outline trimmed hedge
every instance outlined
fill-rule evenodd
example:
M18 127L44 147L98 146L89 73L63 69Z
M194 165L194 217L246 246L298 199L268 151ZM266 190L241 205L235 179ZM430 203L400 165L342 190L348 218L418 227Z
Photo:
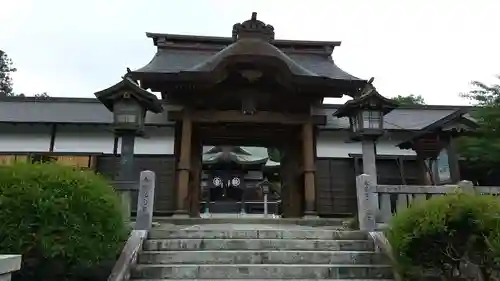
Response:
M122 245L127 233L127 229L121 216L119 200L112 188L104 178L90 171L82 171L52 163L39 164L18 163L10 166L0 166L0 253L23 254L23 266L17 277L28 280L57 280L70 279L75 272L82 272L82 268L93 268L105 261L114 260Z
M457 273L460 273L464 262L475 264L487 271L495 265L495 259L500 255L500 203L496 197L485 195L477 195L458 192L457 193L431 199L412 206L406 210L399 213L394 217L387 232L388 239L394 251L394 256L398 262L399 269L404 276L417 276L423 272L439 272L449 280L457 277Z

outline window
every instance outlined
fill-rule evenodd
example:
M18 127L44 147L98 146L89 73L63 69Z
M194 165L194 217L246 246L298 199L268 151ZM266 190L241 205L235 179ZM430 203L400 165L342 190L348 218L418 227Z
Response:
M446 149L443 149L437 158L437 171L440 184L441 183L451 182L451 176L449 163L448 154Z
M380 129L381 115L379 111L364 111L363 114L363 128L366 129Z

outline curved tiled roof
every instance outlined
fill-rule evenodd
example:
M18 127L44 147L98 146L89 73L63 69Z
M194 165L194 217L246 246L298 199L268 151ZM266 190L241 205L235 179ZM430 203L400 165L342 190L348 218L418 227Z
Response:
M210 61L213 56L222 56L219 52L230 52L234 47L228 50L219 47L215 48L204 48L200 45L197 47L184 47L172 45L171 47L163 47L159 48L149 63L142 67L133 71L133 73L157 73L161 74L176 73L184 71L191 71L205 62ZM268 43L272 48L272 52L281 57L286 56L287 65L292 66L292 72L299 74L326 77L332 79L355 81L366 81L348 73L336 65L330 54L318 52L297 52L293 50L282 49L276 44L272 45Z

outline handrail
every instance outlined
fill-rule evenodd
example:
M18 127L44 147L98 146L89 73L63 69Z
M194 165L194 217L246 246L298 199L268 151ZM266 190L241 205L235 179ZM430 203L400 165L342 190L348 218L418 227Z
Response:
M396 268L398 263L395 258L393 254L393 251L389 241L388 240L384 233L379 231L375 231L373 232L369 232L369 236L370 236L374 244L376 252L381 253L387 256L390 260L391 261L393 270L394 278L397 281L401 281L403 280Z
M147 238L148 232L147 230L132 230L130 235L124 247L107 280L108 281L128 281L130 278L130 271L135 265L137 261L138 254L142 247L144 240Z
M397 213L407 208L418 201L424 201L433 197L442 196L452 193L458 190L468 193L477 194L492 195L500 197L500 187L490 186L473 186L472 182L468 181L462 181L455 185L426 186L424 185L385 185L375 184L370 175L363 174L356 177L356 183L359 225L361 230L373 231L390 222L391 218Z

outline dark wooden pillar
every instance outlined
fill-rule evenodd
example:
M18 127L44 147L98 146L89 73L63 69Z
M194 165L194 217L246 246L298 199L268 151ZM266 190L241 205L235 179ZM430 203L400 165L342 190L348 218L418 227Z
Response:
M454 138L450 136L447 143L446 148L448 154L448 158L450 171L450 176L453 183L457 183L461 180L460 171L459 160L456 145L455 139Z
M171 200L172 204L168 207L168 211L169 209L173 215L177 209L177 199L178 188L177 188L179 180L179 173L178 173L180 149L181 145L182 126L182 122L178 121L177 121L174 126L174 155L173 153L174 161L174 175L172 184L173 190L172 196L174 196L174 200Z
M188 197L191 163L192 134L192 120L186 115L182 122L181 136L180 145L180 151L179 160L177 168L177 176L178 180L177 185L177 207L174 215L184 216L188 216Z
M423 154L423 153L418 150L416 150L417 158L417 163L419 180L419 184L424 185L431 185L431 181L430 176L428 172L428 168L426 164L426 158Z
M312 123L308 122L302 126L302 144L303 160L304 182L304 193L305 205L304 216L317 216L316 207L316 202L315 179L315 166L314 143L314 129Z
M199 203L200 201L202 164L202 146L198 132L194 130L192 135L191 162L191 168L190 189L188 194L190 205L190 217L199 217L199 213L200 207Z
M282 147L282 159L280 168L281 180L282 184L281 188L282 192L282 199L283 217L288 218L297 218L302 216L303 204L303 182L301 179L300 161L303 157L301 151L300 139L295 137L298 135L291 134L288 139L288 140Z
M417 155L417 159L420 175L420 180L422 185L428 185L439 184L439 181L437 171L437 158L440 152L443 147L443 143L441 139L439 134L429 134L418 139L413 140L413 148Z

